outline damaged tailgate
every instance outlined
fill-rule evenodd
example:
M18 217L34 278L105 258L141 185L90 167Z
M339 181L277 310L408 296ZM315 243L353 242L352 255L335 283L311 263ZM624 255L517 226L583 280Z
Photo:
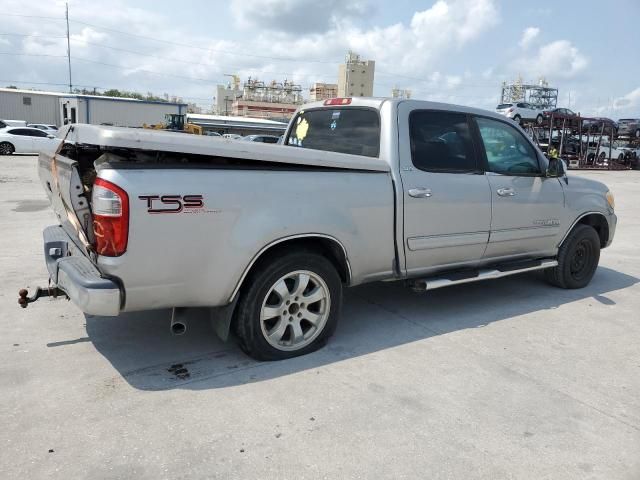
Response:
M86 255L90 254L92 241L92 219L89 198L89 194L85 189L78 168L78 162L62 155L59 149L55 151L44 151L39 154L38 172L41 182L62 227L76 245L82 249Z

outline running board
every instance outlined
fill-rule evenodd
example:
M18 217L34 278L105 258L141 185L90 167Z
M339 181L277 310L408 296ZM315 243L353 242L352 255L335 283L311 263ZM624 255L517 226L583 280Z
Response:
M470 271L456 272L428 278L412 280L409 285L416 291L427 291L450 286L479 281L500 278L516 274L532 271L555 267L558 265L557 260L538 260L524 263L507 264L490 269L485 269Z

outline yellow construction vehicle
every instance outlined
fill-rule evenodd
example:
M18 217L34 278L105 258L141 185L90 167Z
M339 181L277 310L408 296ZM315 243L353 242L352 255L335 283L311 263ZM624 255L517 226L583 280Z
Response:
M143 128L150 129L172 131L177 132L181 132L198 135L202 135L203 131L202 127L191 123L185 123L185 114L165 114L165 122L163 123L152 125L143 124Z

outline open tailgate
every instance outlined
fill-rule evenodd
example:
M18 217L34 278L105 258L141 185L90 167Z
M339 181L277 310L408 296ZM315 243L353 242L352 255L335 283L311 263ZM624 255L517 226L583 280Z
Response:
M38 171L41 182L61 225L74 242L88 254L92 243L92 219L90 205L78 171L78 163L74 160L68 158L55 151L40 152L38 166Z

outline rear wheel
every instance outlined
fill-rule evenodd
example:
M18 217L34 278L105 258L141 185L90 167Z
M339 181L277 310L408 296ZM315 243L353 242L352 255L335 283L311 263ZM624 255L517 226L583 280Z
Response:
M520 125L521 125L521 119L520 115L516 115L513 117L513 121Z
M540 113L536 118L536 124L538 125L542 125L543 121L543 117Z
M578 224L572 231L561 246L558 255L558 266L544 271L545 276L548 282L560 288L571 289L582 288L589 284L598 266L600 254L600 239L595 229L587 225Z
M296 252L282 256L260 266L248 281L248 286L242 295L238 307L235 325L241 348L250 356L259 360L277 360L289 358L312 352L323 346L335 330L340 311L342 296L342 286L340 278L332 263L323 256L310 252Z
M1 142L0 145L0 155L10 155L14 153L15 152L15 148L14 147L11 143L7 142Z

